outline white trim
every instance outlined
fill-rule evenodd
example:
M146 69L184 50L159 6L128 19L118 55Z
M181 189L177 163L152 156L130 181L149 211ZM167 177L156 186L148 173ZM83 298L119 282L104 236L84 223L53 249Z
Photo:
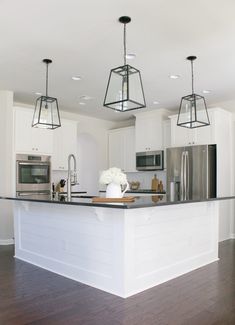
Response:
M1 240L0 238L0 245L10 245L14 244L14 239L12 238L13 239L9 239Z
M231 233L230 235L230 239L235 239L235 233Z

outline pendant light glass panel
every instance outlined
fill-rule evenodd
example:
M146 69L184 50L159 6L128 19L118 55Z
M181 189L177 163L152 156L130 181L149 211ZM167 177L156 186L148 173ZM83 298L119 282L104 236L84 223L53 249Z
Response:
M37 99L36 101L34 114L32 123L32 127L44 128L51 129L55 129L61 126L61 124L58 106L58 102L56 98L50 97L48 95L48 65L53 61L49 59L44 59L43 61L46 65L46 96L42 96Z
M196 60L196 56L190 56L186 58L191 62L192 85L192 94L182 97L179 110L178 116L177 125L180 126L188 128L196 128L210 125L210 123L206 104L205 99L204 97L194 93L194 80L193 65L193 61Z
M124 43L124 62L123 66L118 67L111 70L110 73L108 83L106 90L104 101L104 106L108 107L117 111L123 112L142 108L146 106L143 88L140 71L137 69L127 64L126 63L126 26L131 20L131 18L127 16L123 16L119 18L119 22L124 25L124 35L123 39Z
M180 126L188 128L196 128L204 126L210 125L206 104L204 97L201 96L196 94L192 94L184 97L182 97L178 117L177 125Z
M118 111L127 111L141 108L146 106L145 101L140 71L129 65L125 65L111 70L105 96L104 103L103 105Z
M51 97L41 96L36 100L35 111L34 113L32 126L35 127L45 128L49 129L53 129L57 128L61 126L57 99Z

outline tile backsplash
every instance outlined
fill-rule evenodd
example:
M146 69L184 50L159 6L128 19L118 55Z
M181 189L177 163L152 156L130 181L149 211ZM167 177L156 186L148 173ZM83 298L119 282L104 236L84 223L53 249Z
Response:
M130 182L135 181L139 181L140 183L140 189L151 189L151 185L152 179L154 176L154 174L156 174L158 179L162 181L164 190L166 190L166 172L164 171L145 171L143 172L136 172L126 173L128 181ZM80 177L79 173L78 172L78 181L80 184L73 187L72 191L86 191L90 194L98 195L98 190L106 190L106 185L95 184L98 188L92 188L92 190L83 184L81 184ZM55 186L57 185L61 178L62 179L67 179L67 171L52 171L52 182L54 182ZM67 188L65 184L64 191L67 191ZM96 184L99 181L97 179Z
M145 171L143 172L139 172L125 173L127 174L127 178L129 182L135 181L139 181L140 183L140 189L151 189L151 185L152 179L156 173L157 178L163 182L163 187L165 191L166 189L166 172L164 171Z

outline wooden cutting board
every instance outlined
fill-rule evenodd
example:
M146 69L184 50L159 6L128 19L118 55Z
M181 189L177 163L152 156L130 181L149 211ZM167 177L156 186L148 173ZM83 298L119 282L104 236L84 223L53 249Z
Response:
M111 198L97 197L93 197L92 200L93 203L113 203L111 202L116 203L126 203L133 202L135 201L135 197L133 196L126 196L128 197L118 198Z

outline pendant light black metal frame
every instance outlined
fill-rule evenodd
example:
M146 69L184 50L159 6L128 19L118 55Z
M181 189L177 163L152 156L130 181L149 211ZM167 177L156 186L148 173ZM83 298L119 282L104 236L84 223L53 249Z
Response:
M119 18L119 22L124 25L123 44L124 42L124 65L113 69L111 69L106 90L103 106L110 108L116 111L123 112L129 111L146 107L146 104L143 87L141 75L139 70L127 64L126 59L126 24L130 23L131 18L127 16L123 16ZM115 78L120 77L121 82L120 83L119 94L120 99L116 100L110 100L109 95L112 90L111 88L112 80ZM139 98L141 98L141 101L135 99L130 88L130 84L132 80L134 76L138 85L139 94ZM113 97L119 96L114 92Z
M52 97L48 96L48 66L52 63L52 59L43 59L43 61L42 62L46 64L46 95L41 97L37 98L36 102L35 107L32 124L32 127L54 129L61 127L61 123L59 111L57 98ZM43 111L47 113L48 120L45 120L45 117L43 117Z
M177 122L177 126L179 126L192 129L206 126L210 125L209 115L208 114L206 102L204 97L195 93L194 90L194 77L193 62L198 58L195 56L187 56L189 57L185 58L191 62L191 66L192 88L192 94L182 97L181 100L178 116ZM200 115L198 110L199 104L199 102L202 109L203 110L200 110L201 115L202 115L204 109L204 115L205 119L203 120ZM188 113L184 112L184 106L188 107L189 105L189 109ZM186 115L187 115L188 119L184 120Z

